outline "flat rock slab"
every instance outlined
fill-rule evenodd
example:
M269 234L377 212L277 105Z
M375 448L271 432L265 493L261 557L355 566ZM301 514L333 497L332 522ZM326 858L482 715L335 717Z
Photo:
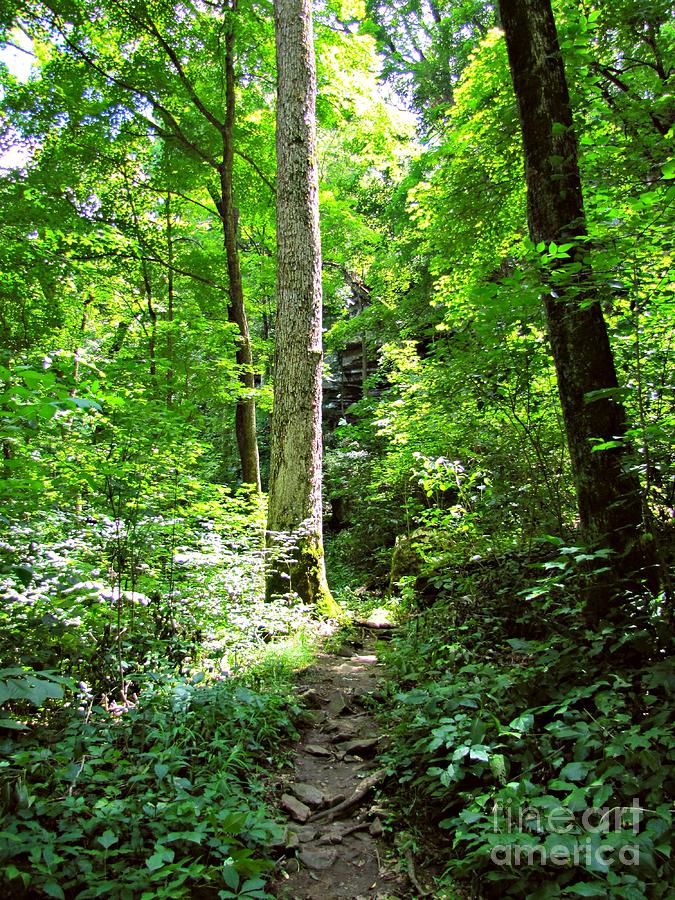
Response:
M339 749L346 754L357 755L368 758L375 755L380 738L375 736L375 738L351 740L340 744Z
M303 849L299 852L298 856L301 862L308 868L315 870L324 870L329 868L335 863L338 854L336 849L322 849Z
M294 828L293 832L297 837L300 843L307 843L313 841L317 835L317 830L311 826L307 825L304 825L299 827Z
M283 794L281 798L281 805L284 810L289 813L292 818L299 822L304 824L309 818L311 814L311 809L297 798L289 794Z
M335 691L330 695L327 709L330 714L334 716L338 716L347 713L349 710L349 703L344 694L338 691Z
M307 753L313 756L320 757L331 757L332 753L330 749L322 745L314 744L307 744L302 746L302 749Z
M300 841L297 832L288 828L286 835L286 838L284 843L286 851L295 850L300 846Z
M289 791L304 804L313 809L317 809L323 805L325 801L325 797L324 793L313 785L305 782L296 782L288 786Z

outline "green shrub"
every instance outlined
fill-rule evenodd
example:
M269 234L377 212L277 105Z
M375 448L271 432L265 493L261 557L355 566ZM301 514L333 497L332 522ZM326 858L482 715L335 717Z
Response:
M43 726L27 737L2 741L0 770L4 819L0 840L2 896L15 897L112 898L265 897L264 874L268 869L267 851L281 831L265 809L261 767L268 767L283 740L295 735L292 717L298 710L284 693L260 694L234 679L199 683L158 677L148 682L137 704L109 704L107 709L91 707L85 696L59 732Z
M589 587L590 572L561 564L527 586L518 598L515 587L523 572L503 570L494 593L485 592L478 604L464 593L443 594L435 607L391 649L390 663L400 687L393 699L397 721L387 763L421 811L447 833L446 878L472 881L483 895L542 898L564 896L667 897L674 874L671 855L675 749L673 706L675 670L658 605L637 596L628 608L628 627L607 626L593 632L585 627L581 613L583 591ZM512 575L512 604L503 600Z

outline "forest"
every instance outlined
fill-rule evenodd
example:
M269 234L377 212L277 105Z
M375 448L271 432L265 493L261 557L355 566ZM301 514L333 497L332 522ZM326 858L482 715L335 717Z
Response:
M675 6L669 0L1 0L0 22L0 898L378 900L602 897L657 900L673 896L675 472Z

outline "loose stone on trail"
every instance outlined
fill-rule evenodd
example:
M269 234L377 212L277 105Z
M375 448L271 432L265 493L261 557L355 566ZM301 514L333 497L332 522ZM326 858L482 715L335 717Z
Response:
M281 805L284 810L290 814L292 818L301 823L305 823L311 815L311 811L309 807L295 797L289 794L283 794L281 798Z
M335 849L304 849L299 852L299 860L308 868L316 870L322 870L330 868L336 861L338 853Z
M332 752L326 747L321 745L313 744L305 744L302 749L309 754L319 757L332 757Z
M316 690L309 688L298 695L298 699L301 704L311 709L317 709L321 707L323 700Z
M314 809L321 807L325 801L325 797L322 791L310 784L302 782L298 782L293 784L289 785L289 791L304 804Z
M349 711L349 704L343 693L336 691L330 695L327 709L329 714L333 716L337 716L342 715Z
M298 838L301 843L307 843L313 841L317 835L317 830L309 825L304 825L297 828L293 829Z
M340 744L338 749L345 754L357 755L366 758L371 758L376 754L377 748L380 738L377 737L369 739L360 739L348 741Z

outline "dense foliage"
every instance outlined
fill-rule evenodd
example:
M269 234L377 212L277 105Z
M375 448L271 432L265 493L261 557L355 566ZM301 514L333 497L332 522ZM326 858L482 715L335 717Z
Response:
M552 270L562 292L581 271L573 244L531 241L528 228L520 126L502 32L493 5L445 0L393 4L328 0L315 5L318 143L324 290L324 513L330 586L337 599L397 609L404 624L388 656L391 682L382 711L393 734L385 764L398 786L389 824L423 846L439 865L438 896L461 895L666 897L672 882L672 592L675 507L675 358L673 100L675 16L669 0L553 4L577 130L594 291L604 314L627 417L626 435L592 447L595 454L617 449L639 481L647 541L660 568L657 589L633 582L610 594L613 553L579 541L577 501L541 295ZM267 489L275 330L275 79L273 10L267 1L32 0L0 9L0 451L0 808L0 892L9 897L263 897L276 828L267 785L301 713L292 696L292 669L308 662L321 626L292 588L265 600L265 495L242 485L236 409L255 400L263 486ZM232 141L232 211L253 360L243 365L224 239L225 138ZM610 614L598 623L585 616L589 600L606 590ZM229 65L237 87L231 135L225 127ZM582 817L591 808L619 810L608 829ZM572 815L562 833L550 813ZM568 860L550 862L563 844Z

